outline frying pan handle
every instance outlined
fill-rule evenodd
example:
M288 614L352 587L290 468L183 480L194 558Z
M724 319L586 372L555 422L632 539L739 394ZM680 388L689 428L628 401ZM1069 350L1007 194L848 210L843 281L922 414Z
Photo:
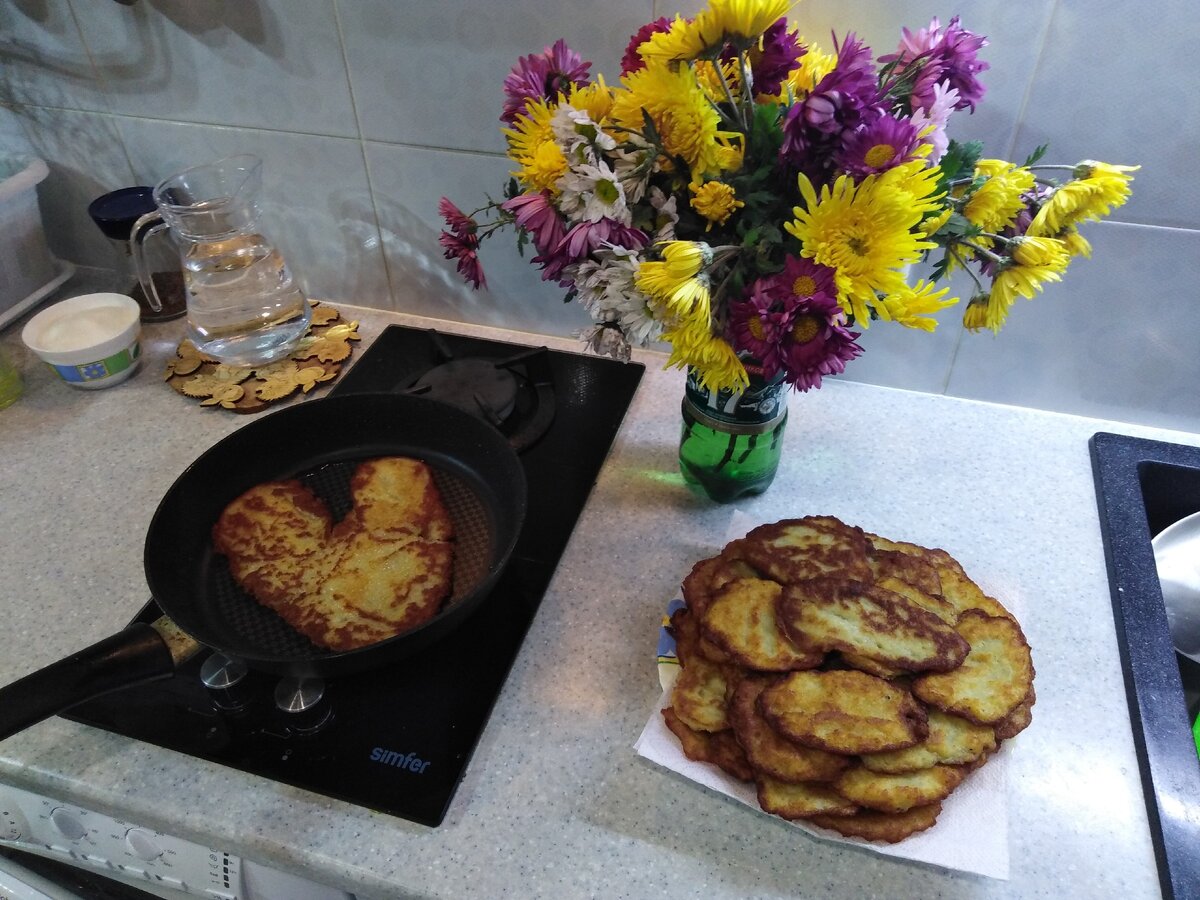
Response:
M31 725L79 703L110 691L170 675L174 670L174 662L165 642L150 625L135 623L122 631L0 689L0 741Z

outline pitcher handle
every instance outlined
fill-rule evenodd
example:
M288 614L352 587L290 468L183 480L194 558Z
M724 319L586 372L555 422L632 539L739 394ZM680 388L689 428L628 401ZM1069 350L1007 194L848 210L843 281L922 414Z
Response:
M156 210L145 214L138 219L131 230L129 242L139 282L153 312L162 312L163 302L159 295L150 270L145 258L144 243L149 239L168 227L159 211Z

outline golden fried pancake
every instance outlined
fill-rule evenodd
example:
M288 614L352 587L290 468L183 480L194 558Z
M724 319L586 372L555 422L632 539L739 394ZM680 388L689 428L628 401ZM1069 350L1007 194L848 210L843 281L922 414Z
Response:
M887 774L874 772L862 766L855 766L847 770L832 783L833 790L858 805L886 813L901 813L914 807L925 806L945 799L963 780L965 772L958 767L940 765L904 774Z
M763 690L758 701L759 711L774 729L790 740L834 753L857 754L905 748L918 743L927 735L926 712L907 690L885 680L858 671L804 671L787 674Z
M929 709L928 714L929 733L924 741L910 748L860 756L863 766L875 772L893 774L907 773L940 765L964 765L975 761L997 749L997 736L992 726L980 725L936 709Z
M763 689L771 683L770 677L747 676L739 682L730 700L728 714L735 735L756 773L776 781L791 783L831 781L849 765L848 757L804 746L788 740L774 730L758 712L757 701Z
M916 833L926 830L934 825L941 810L941 802L915 808L896 814L863 811L850 816L821 815L812 817L809 821L813 824L835 831L845 836L889 843L896 843Z
M836 577L812 578L782 588L778 606L779 624L796 645L828 651L836 650L868 657L886 666L913 671L943 671L957 667L966 656L969 648L966 642L956 631L933 614L895 593L861 582Z
M957 562L950 564L939 565L938 569L944 599L953 606L959 615L969 610L978 610L990 616L1012 618L1011 614L995 599L986 595L966 574Z
M452 575L453 551L451 543L427 540L398 532L391 538L359 531L345 536L341 541L340 554L319 591L322 600L341 607L352 608L369 617L377 619L392 627L392 634L407 631L432 617L449 594Z
M911 674L903 669L888 665L861 654L843 652L839 655L841 665L828 667L851 668L885 679L895 679Z
M678 716L688 727L698 731L713 732L729 729L726 697L728 687L723 667L696 653L683 665L674 685L672 696L672 704Z
M928 548L909 542L892 540L873 533L866 532L865 537L871 547L875 550L893 551L920 558L935 566L947 564L958 564L947 551L937 548Z
M782 588L776 582L756 578L738 578L717 589L700 623L702 633L728 655L730 659L747 668L762 671L784 671L813 668L820 664L824 656L823 652L796 647L776 625L776 602Z
M898 594L911 603L932 613L947 624L952 626L956 624L959 612L953 605L937 594L927 592L896 576L884 576L876 580L875 586Z
M887 550L868 545L868 559L876 584L885 579L897 579L928 595L941 596L940 580L936 566L924 557L907 554L897 550Z
M259 572L260 589L269 594L283 594L311 589L312 585L303 579L322 577L319 567L297 565L299 560L309 560L323 551L331 528L331 517L324 503L297 479L254 486L242 494L224 509L211 533L215 549L229 558L231 573L240 582Z
M746 561L753 567L781 584L790 584L809 578L832 574L869 582L872 576L867 558L867 543L861 529L846 525L835 518L826 516L811 516L759 526L748 533L741 551Z
M978 610L969 610L960 617L957 630L970 644L970 652L960 667L949 672L925 674L914 679L912 690L923 702L981 724L996 724L1007 718L1028 696L1033 683L1034 671L1029 647L1019 626L1010 618L989 616Z
M449 519L425 464L414 460L391 458L360 463L350 482L356 506L334 527L325 504L297 479L253 486L225 507L212 532L214 548L226 557L231 575L243 589L319 646L339 651L355 649L404 632L430 619L452 592L453 544L430 536L452 534Z
M753 777L753 772L746 760L741 748L731 732L699 732L690 728L682 721L671 707L666 707L662 711L665 723L680 741L685 756L691 760L715 764L728 774L741 781L750 781Z
M762 775L756 775L755 779L759 804L763 810L789 820L803 819L822 814L849 815L857 810L856 805L831 789L828 785L814 782L806 783L792 783L781 781Z
M1029 695L1014 711L995 725L994 730L997 740L1007 740L1014 737L1030 725L1032 721L1032 708L1036 700L1035 688L1031 685Z
M453 523L445 507L429 466L421 461L404 457L384 457L366 461L358 465L350 483L357 529L388 534L399 532L416 534L435 541L448 541L454 538Z

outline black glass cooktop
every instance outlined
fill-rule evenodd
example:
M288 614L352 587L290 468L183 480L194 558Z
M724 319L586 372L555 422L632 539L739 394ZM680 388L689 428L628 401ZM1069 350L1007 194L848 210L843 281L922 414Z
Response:
M309 709L284 711L276 702L277 676L251 671L231 689L206 688L201 671L214 683L206 652L191 659L168 679L116 692L71 709L66 715L73 720L431 826L440 824L644 372L641 364L389 325L342 378L332 393L411 391L466 405L500 429L519 452L528 483L528 512L516 549L495 589L465 623L439 642L397 663L325 682L322 701ZM458 382L474 369L486 369L488 386L443 398L441 381ZM152 601L137 618L149 622L159 615ZM449 378L425 376L439 367Z

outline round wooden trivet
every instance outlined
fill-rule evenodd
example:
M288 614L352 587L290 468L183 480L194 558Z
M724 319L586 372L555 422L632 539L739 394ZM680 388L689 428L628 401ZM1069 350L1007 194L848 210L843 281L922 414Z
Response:
M357 321L342 322L338 309L311 300L312 318L308 332L290 356L263 366L241 367L222 364L199 353L189 340L181 341L174 359L167 362L165 380L178 393L200 401L199 406L220 407L240 413L256 413L300 390L306 393L335 379L352 353L352 342L360 340Z

